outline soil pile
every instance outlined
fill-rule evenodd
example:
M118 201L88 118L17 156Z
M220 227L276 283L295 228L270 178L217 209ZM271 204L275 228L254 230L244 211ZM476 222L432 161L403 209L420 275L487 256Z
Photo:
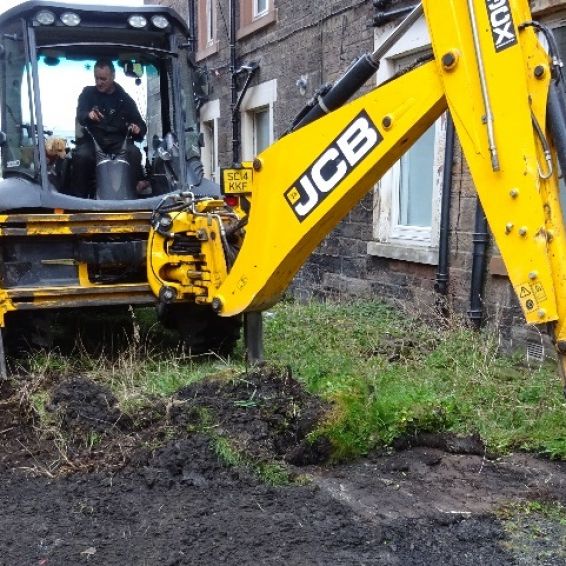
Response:
M325 460L330 448L326 440L310 438L330 407L307 393L289 374L268 367L238 378L209 380L188 386L166 401L160 399L127 417L107 387L79 376L53 384L43 415L16 386L0 384L0 507L0 565L37 564L42 566L77 565L269 565L393 565L566 564L562 541L566 528L539 518L510 530L494 511L506 502L522 498L565 501L566 469L563 463L542 462L526 455L493 462L481 455L448 453L440 449L416 447L372 457L349 465L293 467ZM258 469L274 462L300 474L303 481L268 486ZM550 538L542 540L530 531L532 525Z
M108 388L83 377L75 377L62 383L54 388L51 398L51 402L46 406L47 410L57 415L60 421L61 430L77 433L88 432L107 433L113 430L125 431L132 427L131 419L120 411L117 399Z
M287 372L282 374L275 369L266 366L246 375L230 381L206 381L197 383L183 389L176 395L177 403L171 413L172 421L179 424L194 415L195 409L207 410L216 424L218 434L227 435L235 444L237 449L245 452L254 458L270 460L281 458L290 463L297 465L317 464L326 461L330 455L331 449L329 441L322 436L310 440L309 436L323 420L330 407L320 399L307 393L300 383Z

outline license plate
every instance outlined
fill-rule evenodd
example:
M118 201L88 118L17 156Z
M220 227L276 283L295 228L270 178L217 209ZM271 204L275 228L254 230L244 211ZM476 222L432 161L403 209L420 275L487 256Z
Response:
M252 190L253 172L253 168L242 168L238 169L222 169L222 189L224 194L233 194L250 193Z

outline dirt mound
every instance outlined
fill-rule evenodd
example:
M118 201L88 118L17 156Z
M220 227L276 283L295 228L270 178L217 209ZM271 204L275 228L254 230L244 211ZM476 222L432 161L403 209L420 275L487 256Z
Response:
M252 473L244 468L230 466L223 462L217 452L211 439L202 433L194 433L185 438L173 440L154 450L148 449L135 450L125 470L126 474L131 474L141 477L148 488L167 489L175 485L207 489L239 485L259 485L259 481Z
M118 406L118 400L108 388L83 377L75 377L56 386L53 390L50 403L46 405L46 409L59 417L61 428L66 431L91 431L99 433L109 432L114 429L125 430L131 427L131 419L122 413Z
M265 366L230 380L214 380L195 383L179 391L176 397L177 403L171 412L171 420L177 424L194 424L195 414L200 412L200 417L212 419L215 423L219 434L228 436L235 444L238 450L244 451L254 458L263 459L281 458L294 465L303 465L321 463L327 460L331 451L330 441L323 437L309 438L309 436L323 420L330 407L319 398L309 394L299 382L292 377L289 371L281 372L273 367Z
M174 477L176 481L189 481L191 474L197 479L217 472L220 458L246 473L255 466L275 462L297 465L314 464L326 461L331 451L330 443L323 437L311 439L310 435L324 418L329 408L322 400L311 395L287 372L266 366L238 376L210 378L184 388L168 399L152 399L132 414L122 412L117 398L106 385L83 376L76 376L57 382L54 378L44 384L38 398L37 388L22 401L14 390L3 392L10 400L10 413L5 410L0 421L7 436L0 438L0 444L13 448L2 456L5 468L21 466L23 458L32 461L31 467L37 471L49 468L50 473L117 470L126 466L152 469L148 476L156 478ZM175 464L185 471L170 473L174 466L164 462L165 454L175 454L175 458L193 458L191 465ZM25 424L26 437L20 437ZM37 401L46 397L43 404Z

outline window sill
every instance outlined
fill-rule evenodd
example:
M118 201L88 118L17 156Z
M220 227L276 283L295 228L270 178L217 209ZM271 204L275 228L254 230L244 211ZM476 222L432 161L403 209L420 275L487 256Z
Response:
M490 261L488 270L490 275L498 276L503 277L508 277L508 273L501 257L499 256L493 256Z
M277 9L272 9L272 10L241 27L237 30L236 37L238 40L243 38L273 23L277 20Z
M197 51L195 58L197 62L202 60L218 52L219 48L219 42L215 40L212 44L204 48Z
M420 246L389 243L383 243L372 241L367 243L367 251L368 255L409 262L430 265L438 265L438 249L428 246Z

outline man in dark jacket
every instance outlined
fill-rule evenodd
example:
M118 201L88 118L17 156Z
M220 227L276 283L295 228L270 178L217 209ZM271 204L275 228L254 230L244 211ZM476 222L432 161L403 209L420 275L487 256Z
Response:
M77 110L77 122L87 130L82 138L77 140L77 146L74 152L72 180L70 189L74 195L85 198L94 197L95 159L95 150L92 138L94 138L103 151L110 154L119 154L129 131L132 139L127 141L126 156L132 170L133 183L139 188L144 184L140 150L132 141L142 141L147 131L147 127L134 101L115 80L115 71L112 61L100 59L96 62L94 68L95 86L85 87L79 96Z

